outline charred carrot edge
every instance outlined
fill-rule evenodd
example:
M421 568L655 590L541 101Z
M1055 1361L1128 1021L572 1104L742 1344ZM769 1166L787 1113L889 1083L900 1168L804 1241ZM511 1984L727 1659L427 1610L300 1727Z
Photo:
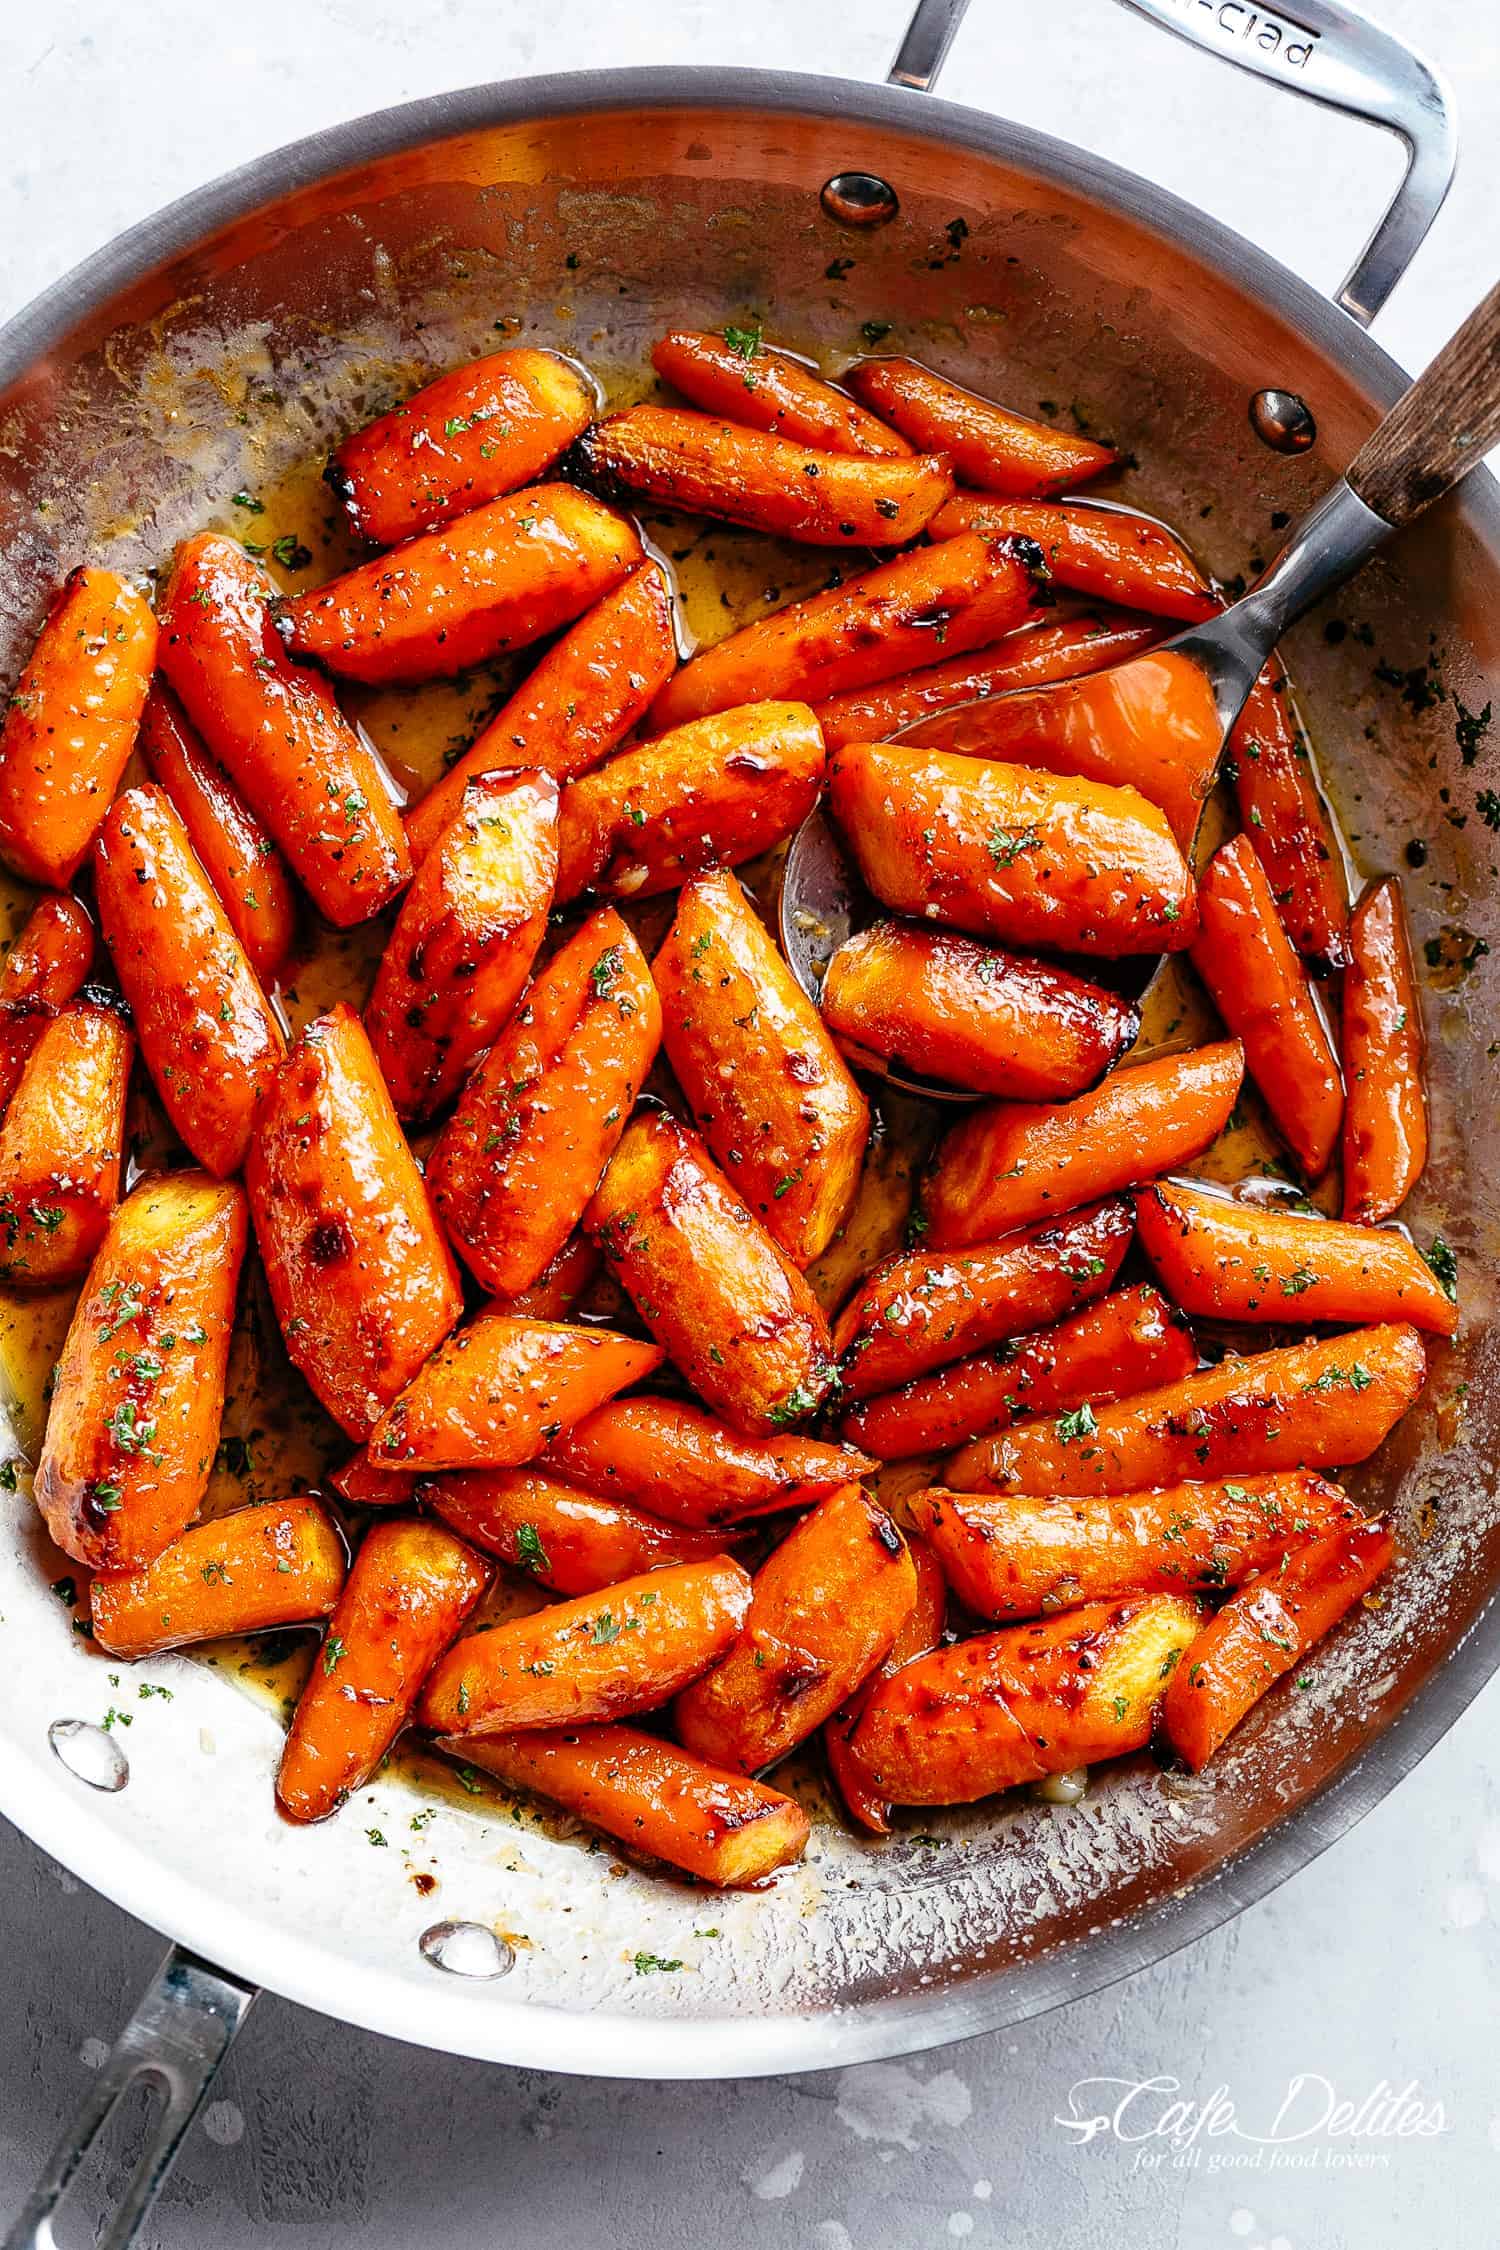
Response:
M800 359L763 341L759 329L730 326L719 334L681 330L671 332L653 347L652 362L657 374L699 409L803 444L833 452L899 459L912 451L905 440Z
M1348 964L1348 901L1340 849L1314 772L1307 742L1294 722L1285 697L1286 677L1273 665L1261 673L1230 736L1228 754L1241 820L1268 882L1283 929L1295 950L1307 958L1314 975L1327 976Z
M1048 577L1070 590L1132 609L1191 623L1215 614L1221 605L1185 547L1165 526L1127 510L1094 504L992 499L960 494L948 502L926 528L935 541L967 531L1028 537L1041 548Z
M807 1506L876 1469L874 1459L849 1447L788 1434L753 1442L721 1424L696 1406L664 1398L640 1396L610 1402L554 1440L540 1463L604 1498L624 1498L655 1515L686 1526L726 1526L768 1512Z
M966 483L1011 497L1050 495L1112 467L1117 457L1113 449L1016 414L905 358L867 360L849 371L846 380L858 398L915 445L951 455L956 472Z
M906 1542L914 1573L916 1590L914 1602L899 1626L889 1652L854 1695L829 1718L823 1729L823 1743L830 1775L852 1821L874 1834L889 1833L891 1808L871 1786L852 1750L851 1737L874 1690L905 1664L931 1651L941 1640L947 1604L947 1582L935 1551L924 1539L909 1533Z
M1346 1093L1342 1138L1344 1218L1372 1224L1390 1217L1403 1203L1426 1167L1428 1136L1424 1027L1400 882L1390 876L1372 885L1362 897L1349 925L1350 962L1343 988L1343 1053Z
M115 1655L134 1659L196 1642L322 1620L333 1611L346 1575L346 1550L336 1524L315 1498L297 1498L244 1508L187 1530L137 1572L94 1578L90 1599L90 1631L95 1642Z
M23 1289L51 1287L82 1275L101 1242L118 1199L125 1134L126 1098L135 1041L117 1006L92 998L88 987L43 1027L27 1058L0 1127L0 1280Z
M587 1595L657 1568L706 1560L723 1553L735 1534L664 1523L624 1501L602 1499L548 1473L542 1464L518 1469L462 1472L423 1480L418 1487L422 1501L472 1544L565 1596Z
M70 894L50 893L40 898L10 948L0 969L0 1117L8 1106L30 1054L47 1023L77 995L89 973L94 953L94 927L84 906Z

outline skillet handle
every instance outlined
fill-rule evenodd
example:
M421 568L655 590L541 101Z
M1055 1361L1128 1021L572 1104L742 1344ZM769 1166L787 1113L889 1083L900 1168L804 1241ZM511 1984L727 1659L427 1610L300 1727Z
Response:
M1119 0L1134 13L1212 54L1300 95L1380 126L1398 135L1407 151L1406 171L1393 199L1337 293L1337 303L1364 327L1369 325L1399 282L1441 207L1455 172L1457 135L1453 93L1444 76L1413 49L1338 0L1295 0L1295 13L1282 18L1271 8L1193 0ZM891 82L930 91L968 5L968 0L920 0L889 74Z
M168 1954L104 2064L79 2111L60 2137L26 2206L5 2233L0 2250L55 2250L53 2221L80 2166L128 2088L141 2078L163 2097L149 2119L137 2165L98 2242L96 2250L130 2250L165 2180L180 2144L254 1998L256 1991L176 1946Z

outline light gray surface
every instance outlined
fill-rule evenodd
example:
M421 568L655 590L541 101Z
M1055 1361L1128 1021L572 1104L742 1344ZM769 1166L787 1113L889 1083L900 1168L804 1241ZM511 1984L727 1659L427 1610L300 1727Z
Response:
M445 2063L262 2002L147 2237L180 2250L235 2250L294 2236L308 2250L361 2236L378 2250L520 2240L541 2250L753 2240L771 2250L907 2250L965 2240L1077 2250L1142 2242L1287 2250L1489 2245L1500 2158L1490 1912L1500 1916L1500 1766L1489 1751L1500 1691L1492 1687L1413 1779L1323 1861L1229 1929L1132 1984L1031 2026L924 2060L781 2084L637 2090ZM508 0L397 7L392 0L269 0L238 14L167 0L141 12L80 0L64 15L19 5L0 13L0 76L9 97L0 173L0 316L120 226L240 158L354 111L480 78L579 65L690 59L880 73L904 11L880 0L854 24L827 0L770 0L742 12L667 0L635 16L596 0L540 17ZM1083 142L1205 203L1324 286L1340 275L1394 174L1394 147L1353 125L1278 98L1094 0L1023 10L1012 0L978 0L942 90ZM8 2211L160 1953L159 1944L0 1830L4 2000L0 2013L0 2212ZM1493 276L1500 106L1500 29L1457 0L1382 0L1385 19L1423 41L1459 82L1467 155L1448 210L1376 332L1409 366L1421 362ZM1433 2138L1314 2132L1281 2152L1221 2132L1187 2151L1100 2134L1088 2147L1054 2122L1080 2079L1170 2077L1199 2104L1227 2088L1245 2135L1265 2134L1295 2074L1321 2074L1350 2104L1416 2080ZM1309 2085L1289 2130L1322 2099ZM1078 2115L1110 2106L1079 2094Z

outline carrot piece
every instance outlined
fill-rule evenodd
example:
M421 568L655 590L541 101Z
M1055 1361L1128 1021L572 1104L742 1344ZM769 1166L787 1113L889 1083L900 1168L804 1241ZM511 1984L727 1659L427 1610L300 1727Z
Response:
M604 1329L482 1313L436 1349L370 1434L370 1454L375 1464L428 1470L513 1467L534 1458L551 1438L622 1389L654 1372L665 1356L659 1347Z
M1192 874L1161 812L1136 791L992 761L903 746L849 745L834 754L828 768L829 803L872 893L894 912L941 922L1006 944L1108 956L1176 950L1190 943L1198 925Z
M717 1660L733 1642L751 1601L751 1580L739 1564L726 1556L640 1574L594 1594L559 1603L457 1642L431 1676L421 1702L420 1717L433 1730L462 1736L508 1734L535 1727L563 1727L656 1709Z
M496 1291L490 1299L489 1310L540 1319L560 1320L567 1316L593 1283L602 1265L602 1256L594 1240L581 1231L572 1233L531 1285L512 1292Z
M1442 1335L1454 1334L1459 1312L1424 1258L1404 1234L1288 1212L1174 1181L1156 1183L1136 1197L1137 1228L1142 1245L1168 1293L1185 1312L1230 1320L1288 1320L1359 1325L1403 1320Z
M114 1006L80 997L46 1023L27 1060L0 1127L0 1279L13 1287L48 1288L81 1276L101 1243L118 1199L125 1126L125 1104L134 1046L133 1036Z
M40 898L5 956L0 972L0 1116L6 1110L30 1055L45 1027L80 992L93 962L95 931L85 907L68 893L49 893Z
M1029 1416L1113 1400L1188 1376L1197 1365L1197 1351L1185 1323L1153 1287L1143 1284L1115 1291L1036 1335L1010 1337L992 1349L857 1404L842 1426L845 1437L885 1460L948 1450Z
M256 1109L285 1054L285 1039L231 922L195 855L186 828L166 792L150 783L118 796L100 830L95 849L95 893L103 933L133 1017L143 1056L173 1127L198 1163L221 1179L241 1169L249 1143Z
M671 332L653 347L652 362L657 374L698 408L740 424L831 452L887 459L904 457L912 450L900 436L796 356L763 342L759 330L729 327L720 334L680 330Z
M330 457L324 476L357 531L376 544L389 547L418 533L431 532L468 511L529 483L542 474L588 425L594 410L594 392L583 372L557 353L521 347L482 357L442 374L392 410L343 440Z
M853 1062L890 1059L949 1084L993 1095L1051 1101L1076 1095L1099 1079L1131 1045L1140 1026L1137 1006L1053 963L1019 957L958 934L886 920L857 933L834 954L824 975L821 1003L824 1020Z
M602 762L641 719L678 662L671 596L661 567L648 559L602 597L548 652L456 763L406 816L406 831L413 858L419 865L460 807L466 785L483 773L526 766L568 781Z
M81 866L130 756L156 657L159 630L149 604L135 587L112 571L80 567L68 575L0 717L0 858L28 881L60 889L67 885Z
M652 966L663 1009L663 1047L699 1130L741 1196L795 1263L805 1268L825 1249L855 1200L869 1129L869 1109L813 1006L796 983L769 932L733 874L719 869L698 877L680 893L676 916Z
M457 815L437 840L403 899L365 1011L366 1028L399 1117L426 1116L457 1094L475 1060L490 1047L522 991L543 938L557 879L557 785L545 774L521 770L483 776L466 787Z
M539 1465L606 1499L626 1499L658 1517L691 1527L725 1526L764 1513L810 1506L877 1467L871 1458L851 1448L791 1434L755 1441L742 1437L696 1407L665 1398L642 1396L612 1401L553 1440Z
M1348 963L1348 903L1340 850L1312 768L1307 743L1294 723L1284 695L1285 677L1269 666L1260 675L1229 738L1227 763L1232 771L1241 820L1269 884L1283 929L1294 948L1308 959L1315 976L1327 976Z
M584 1220L642 1317L704 1402L731 1422L742 1435L758 1439L807 1418L819 1407L836 1377L825 1318L806 1280L713 1164L701 1140L665 1113L647 1113L633 1121L605 1173Z
M1217 1480L1116 1497L1058 1498L972 1495L935 1488L909 1497L912 1519L931 1542L960 1600L980 1616L1003 1620L1039 1615L1136 1592L1214 1593L1270 1568L1290 1548L1337 1525L1358 1520L1359 1512L1338 1486L1311 1472L1297 1471L1230 1481Z
M865 1680L886 1655L917 1596L917 1574L893 1520L855 1484L831 1494L799 1522L753 1578L750 1603L737 1637L717 1666L679 1693L673 1709L674 1730L689 1750L731 1770L757 1772L783 1757L816 1730Z
M78 1301L58 1364L35 1486L36 1501L53 1539L74 1559L98 1571L134 1570L148 1563L184 1530L202 1502L218 1442L236 1294L246 1235L245 1199L239 1186L185 1171L144 1182L117 1208Z
M346 1575L346 1550L337 1526L315 1498L297 1498L245 1508L188 1529L137 1572L95 1578L90 1599L92 1639L115 1655L135 1659L201 1641L258 1632L323 1619L333 1611Z
M794 702L761 702L696 721L616 754L597 770L566 785L560 803L559 903L570 900L586 889L622 897L640 897L676 887L707 866L734 865L766 851L792 833L811 810L824 779L825 755L821 733L808 706Z
M916 1598L899 1625L888 1654L855 1693L824 1724L823 1743L830 1774L849 1815L860 1826L875 1834L889 1833L891 1807L870 1784L851 1747L851 1737L874 1690L904 1665L934 1649L941 1640L947 1604L947 1584L934 1550L924 1539L908 1534L906 1542L915 1577Z
M922 1251L896 1255L874 1268L847 1303L832 1329L845 1394L860 1399L889 1389L929 1370L1061 1317L1107 1293L1131 1242L1134 1222L1128 1201L1116 1199L1018 1234L950 1256Z
M357 567L315 590L276 604L277 621L291 649L342 675L377 684L449 676L535 641L572 622L643 560L639 540L628 522L590 496L558 482L487 502L441 531L412 539L394 552Z
M467 1736L440 1740L439 1748L511 1785L547 1798L630 1847L720 1888L761 1887L776 1870L801 1858L809 1832L808 1816L796 1802L761 1783L717 1770L658 1737L622 1726L603 1725L477 1739Z
M171 690L159 679L150 690L142 717L138 746L152 779L168 796L182 821L194 853L228 917L257 977L264 985L272 980L292 949L297 908L289 869L271 834L217 762L208 753Z
M685 664L656 697L650 723L659 732L732 707L768 698L825 698L843 694L987 645L1023 622L1031 610L1034 588L1027 544L968 535L910 553L746 626Z
M721 1554L733 1534L664 1523L625 1502L601 1499L534 1467L448 1474L419 1484L420 1498L468 1541L565 1596L584 1595L665 1566L704 1561Z
M607 906L592 916L547 962L464 1091L428 1162L427 1179L439 1216L464 1261L486 1288L511 1293L530 1289L564 1248L623 1133L661 1038L661 1009L648 965L632 933ZM551 1317L542 1306L511 1307Z
M945 1134L924 1190L925 1241L935 1249L983 1241L1166 1172L1201 1154L1227 1125L1243 1079L1243 1053L1236 1041L1225 1041L1123 1067L1096 1089L1065 1105L995 1104L974 1111Z
M1245 1061L1298 1164L1310 1179L1326 1170L1337 1142L1343 1113L1343 1089L1338 1064L1307 978L1279 923L1269 885L1248 837L1243 833L1216 853L1199 886L1200 927L1191 958L1227 1025L1243 1046Z
M1342 1131L1344 1218L1373 1224L1391 1216L1407 1198L1425 1168L1428 1143L1424 1029L1401 887L1391 876L1372 885L1360 900L1348 928L1350 961L1343 988L1343 1047L1346 1093Z
M1427 1371L1423 1346L1416 1329L1402 1324L1372 1327L1223 1361L1221 1365L1106 1406L1028 1423L966 1447L946 1465L946 1482L951 1489L1056 1494L1122 1494L1194 1480L1251 1475L1301 1467L1330 1468L1367 1459L1419 1394Z
M244 1172L261 1259L289 1356L330 1414L351 1437L362 1440L459 1318L463 1303L458 1278L360 1020L343 1003L306 1026L264 1099Z
M1271 1685L1298 1662L1365 1595L1393 1558L1394 1542L1388 1527L1375 1521L1341 1527L1288 1556L1279 1568L1251 1581L1225 1604L1191 1644L1171 1683L1163 1708L1164 1727L1171 1744L1197 1772Z
M1003 500L958 493L927 526L930 538L938 541L968 531L1033 539L1042 550L1048 577L1067 590L1150 614L1189 622L1202 621L1222 606L1186 548L1165 526L1125 509L1092 503Z
M845 379L858 398L914 445L948 453L961 480L982 490L1019 497L1053 494L1110 468L1118 458L1114 449L1020 416L905 358L869 360L851 369Z
M364 736L346 719L322 675L291 661L269 617L270 582L259 565L229 538L205 532L179 545L162 605L161 667L194 726L270 831L322 915L341 929L375 915L397 894L410 876L410 859L388 779Z
M292 1718L276 1778L279 1809L299 1823L323 1820L370 1778L408 1721L423 1683L480 1599L491 1575L489 1564L443 1526L412 1520L388 1520L373 1527L359 1549Z
M328 1480L334 1491L356 1508L410 1507L415 1505L419 1472L387 1468L373 1461L362 1447L331 1473Z

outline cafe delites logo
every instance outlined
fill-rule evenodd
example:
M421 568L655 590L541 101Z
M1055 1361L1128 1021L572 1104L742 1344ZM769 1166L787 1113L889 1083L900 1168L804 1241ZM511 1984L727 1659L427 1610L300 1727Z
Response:
M1402 2144L1439 2138L1449 2130L1441 2101L1428 2096L1416 2079L1395 2087L1383 2077L1370 2087L1348 2092L1317 2071L1299 2071L1289 2075L1284 2088L1243 2106L1223 2083L1201 2096L1186 2091L1179 2079L1164 2073L1138 2079L1103 2075L1076 2080L1053 2122L1082 2146L1103 2138L1132 2152L1132 2171L1165 2170L1238 2171L1376 2170L1388 2167Z

